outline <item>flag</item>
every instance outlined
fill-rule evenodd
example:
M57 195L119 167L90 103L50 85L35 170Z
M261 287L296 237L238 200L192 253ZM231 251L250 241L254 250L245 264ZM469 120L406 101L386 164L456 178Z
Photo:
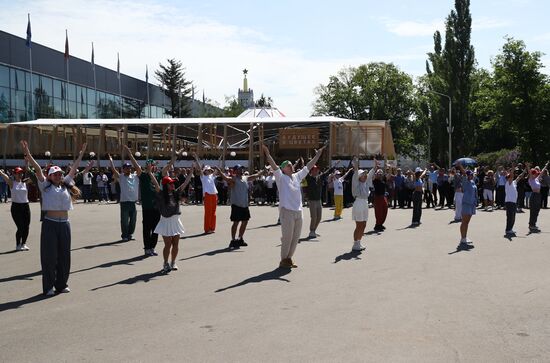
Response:
M32 36L31 29L30 14L28 14L28 23L26 33L26 46L30 48L31 48L31 38Z
M95 63L94 50L94 46L92 41L92 46L91 61L92 69L95 69Z
M117 78L120 79L120 67L119 54L117 51Z
M64 57L68 62L69 56L69 49L68 34L66 29L66 35L65 50Z

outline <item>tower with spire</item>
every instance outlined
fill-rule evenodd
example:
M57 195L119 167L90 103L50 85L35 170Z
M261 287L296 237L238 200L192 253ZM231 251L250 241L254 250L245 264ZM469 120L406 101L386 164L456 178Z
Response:
M238 100L239 104L245 108L245 109L254 107L254 99L253 90L248 87L248 82L247 78L248 70L244 68L243 73L244 77L243 82L243 89L239 89L238 92Z

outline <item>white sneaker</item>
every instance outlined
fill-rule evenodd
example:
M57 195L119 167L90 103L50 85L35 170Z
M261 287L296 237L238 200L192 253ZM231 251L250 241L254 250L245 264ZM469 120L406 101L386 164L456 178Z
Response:
M467 244L471 244L474 242L468 238L466 238L466 242Z
M71 291L69 287L68 286L66 287L62 290L61 289L61 293L70 293L70 291Z
M361 241L355 241L352 248L352 251L361 251L365 250L365 248L361 243Z
M177 271L178 269L178 267L175 262L176 261L172 262L170 266L171 270Z
M44 295L49 296L53 296L55 295L55 291L54 288L52 288Z
M20 250L24 251L28 251L30 250L28 246L26 244L22 244L20 248Z

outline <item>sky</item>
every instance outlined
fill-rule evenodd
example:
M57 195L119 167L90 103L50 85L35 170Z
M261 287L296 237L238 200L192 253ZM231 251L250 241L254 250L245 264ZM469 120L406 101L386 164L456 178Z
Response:
M116 55L120 53L121 72L144 80L146 63L151 71L168 58L176 58L185 65L187 78L193 82L197 91L196 98L201 99L203 89L206 97L221 106L225 105L225 98L236 94L242 82L244 68L249 69L248 80L257 100L261 94L272 98L275 106L288 116L310 116L315 98L315 88L343 68L375 61L391 62L415 78L425 73L426 53L433 50L433 32L438 29L444 34L444 20L454 6L453 0L387 0L383 1L363 0L318 1L304 0L253 1L207 0L198 1L142 0L0 0L0 29L25 38L27 12L31 14L33 41L64 52L65 29L68 30L71 55L90 61L91 42L95 43L95 63L116 70ZM550 2L542 0L473 0L470 8L473 20L472 40L479 66L490 69L492 57L498 54L506 35L525 41L528 50L546 53L543 59L545 73L550 73L550 29L547 16L550 12Z

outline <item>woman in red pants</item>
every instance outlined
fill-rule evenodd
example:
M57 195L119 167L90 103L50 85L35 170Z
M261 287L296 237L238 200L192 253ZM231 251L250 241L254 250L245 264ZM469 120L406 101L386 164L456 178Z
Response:
M204 232L207 234L214 233L216 226L216 208L218 200L217 196L218 192L215 183L215 179L214 170L208 165L202 166L196 154L194 152L193 156L196 162L196 167L201 174L202 189L205 214L204 215Z

